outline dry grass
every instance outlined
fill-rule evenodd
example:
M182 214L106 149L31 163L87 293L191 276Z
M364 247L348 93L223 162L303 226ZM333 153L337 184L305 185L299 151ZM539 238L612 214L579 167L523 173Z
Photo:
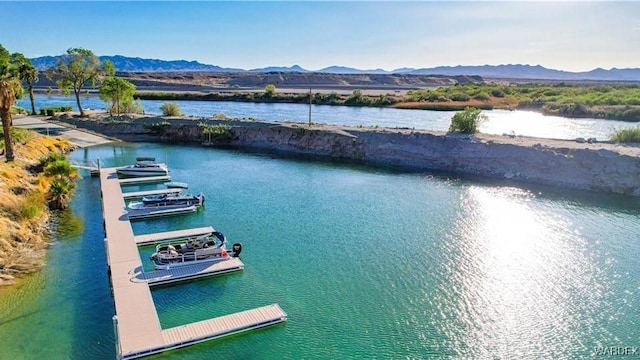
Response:
M27 132L23 141L15 145L16 159L13 163L0 162L0 285L11 283L14 276L35 271L44 266L45 250L49 244L48 224L49 216L45 200L45 195L49 187L49 181L40 174L32 174L28 169L37 164L39 159L45 156L50 152L65 152L71 150L72 146L68 141L50 137L42 136L32 132Z

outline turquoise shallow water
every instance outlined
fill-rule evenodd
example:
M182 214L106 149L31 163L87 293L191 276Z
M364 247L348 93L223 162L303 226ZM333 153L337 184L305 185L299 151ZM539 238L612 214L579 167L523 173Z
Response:
M131 163L137 155L168 159L174 180L188 182L193 192L203 191L208 198L204 209L195 214L133 223L135 234L211 225L225 233L230 242L243 242L246 269L241 273L159 288L152 291L162 326L166 328L277 302L289 315L288 323L156 356L165 359L229 359L440 358L580 358L593 355L595 346L639 346L640 262L636 250L640 200L585 192L570 192L538 187L525 188L418 173L404 173L346 165L276 158L233 151L155 144L117 144L75 151L71 158L102 158L107 166ZM106 274L98 180L87 177L80 182L72 210L84 221L84 231L78 236L58 239L50 251L49 266L16 288L0 289L0 359L65 358L78 359L115 357L111 319L114 309ZM139 250L144 262L153 249L146 246Z

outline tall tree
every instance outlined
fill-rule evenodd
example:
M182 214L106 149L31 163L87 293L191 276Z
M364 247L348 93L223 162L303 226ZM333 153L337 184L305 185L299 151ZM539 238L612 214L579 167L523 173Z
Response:
M19 77L18 67L10 62L11 57L8 51L0 44L0 117L2 122L6 161L10 162L14 160L14 153L10 130L12 124L11 113L11 109L17 99L22 96L23 90Z
M32 110L31 114L34 115L36 114L34 98L33 84L39 81L39 72L32 63L31 60L20 53L12 53L11 56L11 61L14 65L18 67L19 76L20 80L27 84L31 105Z
M112 104L111 108L112 112L115 108L118 117L120 114L121 105L125 105L132 102L136 88L134 84L124 79L117 77L109 77L103 81L100 87L100 98L103 100Z
M83 88L87 85L94 87L104 76L110 76L115 73L115 69L112 63L105 61L105 64L101 66L100 60L98 56L94 55L92 51L82 48L70 48L58 61L56 67L48 70L47 75L48 78L58 78L57 83L58 87L67 94L71 88L76 98L78 108L81 116L85 116L80 100L80 94Z

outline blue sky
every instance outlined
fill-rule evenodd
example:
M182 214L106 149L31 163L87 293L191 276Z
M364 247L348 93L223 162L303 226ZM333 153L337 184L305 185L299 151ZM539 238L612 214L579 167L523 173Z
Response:
M364 69L381 68L388 70L403 67L431 67L444 65L527 64L571 71L584 71L599 67L640 67L640 2L281 2L146 2L0 2L0 43L11 52L21 52L30 57L62 54L69 47L85 47L100 55L121 55L170 60L185 59L227 67L250 68L299 65L313 70L333 65L341 65Z

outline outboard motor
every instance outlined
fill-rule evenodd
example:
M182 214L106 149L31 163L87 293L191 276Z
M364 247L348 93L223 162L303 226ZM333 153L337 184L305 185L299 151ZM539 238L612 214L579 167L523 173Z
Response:
M240 243L234 243L232 247L233 255L233 257L239 257L239 256L242 251L242 244Z

